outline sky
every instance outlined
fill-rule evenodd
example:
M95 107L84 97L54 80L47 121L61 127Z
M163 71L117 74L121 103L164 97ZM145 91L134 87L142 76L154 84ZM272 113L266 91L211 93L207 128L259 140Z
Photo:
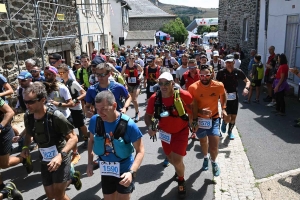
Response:
M159 0L161 3L177 5L181 5L193 7L211 8L218 8L219 6L219 0Z

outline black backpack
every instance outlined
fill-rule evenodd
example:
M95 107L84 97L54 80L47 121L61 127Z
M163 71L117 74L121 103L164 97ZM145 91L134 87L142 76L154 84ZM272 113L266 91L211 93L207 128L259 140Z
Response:
M75 91L76 92L72 93L71 87L73 83L74 80L72 79L68 79L68 80L65 84L69 90L69 91L71 95L72 99L76 99L79 95L80 97L79 93L80 92L75 89Z

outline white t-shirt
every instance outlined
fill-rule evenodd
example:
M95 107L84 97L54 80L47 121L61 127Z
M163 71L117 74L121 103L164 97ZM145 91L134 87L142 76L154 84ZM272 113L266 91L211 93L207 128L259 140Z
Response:
M163 63L164 67L170 68L169 67L169 60L170 60L171 65L175 65L176 61L177 62L175 58L173 57L169 58L171 59L167 59L167 57L165 60L165 58L162 60L166 62ZM176 70L170 69L170 71L172 74L176 74Z
M182 76L185 72L189 70L188 67L184 68L182 66L178 67L178 69L176 71L176 79L177 77L180 81L182 77Z
M213 65L215 71L218 71L218 65L220 61L221 67L222 68L226 67L225 66L225 61L221 59L219 59L216 63L212 60L208 61L207 64L207 65L211 65L211 61Z
M59 84L59 91L54 91L49 94L47 98L47 101L52 100L59 102L64 103L68 100L71 99L71 95L67 87L61 83L57 83ZM68 107L55 107L60 111L61 111L66 118L68 118L70 115L70 111Z
M71 92L74 94L77 90L78 92L79 96L81 94L80 91L83 90L83 89L80 84L76 81L73 81L71 87L70 86ZM82 110L82 106L80 102L77 106L69 108L72 110Z
M235 68L239 69L241 64L241 60L239 59L234 59L235 63L234 64L234 68Z

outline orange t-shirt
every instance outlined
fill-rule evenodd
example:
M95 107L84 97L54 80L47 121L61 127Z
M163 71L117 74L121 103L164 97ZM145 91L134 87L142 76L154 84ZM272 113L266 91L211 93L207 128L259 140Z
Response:
M186 121L182 120L178 115L178 113L175 108L173 111L173 115L177 116L179 117L172 117L172 116L160 118L159 123L159 128L164 131L170 134L174 134L179 132L183 129L188 126L188 121ZM184 106L184 107L187 111L187 106L185 105L190 105L193 101L192 97L190 93L181 89L179 91L180 97ZM155 104L156 97L156 93L154 93L149 99L146 111L147 114L152 115L154 114L155 110L154 104ZM166 98L162 98L162 104L166 106L167 108L174 105L174 95L170 96L172 97Z
M204 109L211 110L212 112L212 118L217 118L219 117L218 112L218 101L220 97L220 96L225 94L224 86L222 82L211 80L210 84L207 86L203 85L200 81L198 81L189 86L188 90L193 97L193 99L197 101L198 103L198 108L200 109ZM198 114L199 117L206 117L204 116L200 116L202 115Z

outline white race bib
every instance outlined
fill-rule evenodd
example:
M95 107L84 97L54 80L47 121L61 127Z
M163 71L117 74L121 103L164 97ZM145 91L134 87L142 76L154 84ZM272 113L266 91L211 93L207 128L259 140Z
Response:
M136 77L128 77L128 83L136 83Z
M211 118L207 119L203 118L198 118L198 120L199 128L204 129L210 129L212 126L212 119Z
M150 92L154 92L154 86L150 86L149 90Z
M118 162L111 162L103 161L99 161L100 173L103 176L113 176L119 178L120 178L120 163Z
M43 158L43 161L50 162L57 154L58 156L58 152L57 149L55 145L52 146L47 148L39 148L39 150Z
M227 93L227 100L236 100L236 92L232 93Z
M171 134L165 132L161 130L159 130L159 139L169 144L170 144L171 140Z

